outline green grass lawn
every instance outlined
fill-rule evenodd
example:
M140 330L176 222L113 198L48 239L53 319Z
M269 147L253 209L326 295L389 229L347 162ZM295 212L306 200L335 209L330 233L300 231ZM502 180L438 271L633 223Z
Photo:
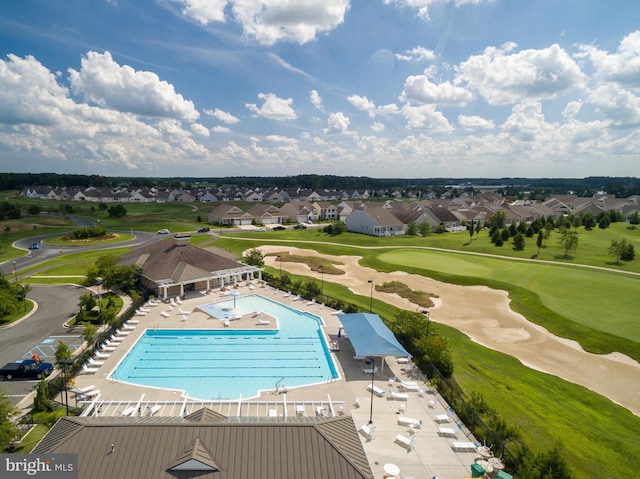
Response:
M515 285L538 294L543 305L574 322L614 335L627 338L640 343L640 318L637 313L640 309L640 277L631 276L597 270L529 262L519 262L493 258L422 250L399 249L378 254L377 259L395 266L422 269L427 273L432 272L483 279ZM591 299L582 301L575 301L578 297Z

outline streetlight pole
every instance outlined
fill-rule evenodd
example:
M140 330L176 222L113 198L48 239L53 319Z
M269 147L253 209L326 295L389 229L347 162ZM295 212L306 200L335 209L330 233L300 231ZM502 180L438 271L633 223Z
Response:
M103 282L101 277L97 277L96 280L96 289L98 300L98 306L99 314L101 314L101 298L100 287L102 283Z
M373 399L374 399L373 395L374 387L375 365L375 360L372 356L371 358L372 362L372 368L371 373L372 377L371 388L370 412L370 416L368 424L371 425L373 422L372 418L373 410Z
M320 265L319 267L321 274L321 295L323 295L323 265Z
M373 280L368 280L368 282L371 286L370 297L370 308L369 312L372 313L372 303L373 285Z
M17 271L16 262L14 259L13 264L13 269L14 277L14 281L17 282Z

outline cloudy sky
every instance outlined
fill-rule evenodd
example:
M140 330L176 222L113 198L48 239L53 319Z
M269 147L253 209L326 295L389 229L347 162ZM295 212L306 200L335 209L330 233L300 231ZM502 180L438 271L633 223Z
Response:
M0 172L44 172L161 177L198 176L325 174L415 178L452 177L541 177L640 176L640 2L627 0L24 0L0 2Z

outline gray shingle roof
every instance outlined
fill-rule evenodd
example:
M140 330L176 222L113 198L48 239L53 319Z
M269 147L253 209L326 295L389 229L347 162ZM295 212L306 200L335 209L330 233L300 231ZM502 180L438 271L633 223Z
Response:
M310 421L264 418L224 418L216 413L206 410L186 418L145 418L73 417L62 417L34 449L33 453L78 453L79 477L93 479L112 478L163 479L189 478L210 479L365 479L373 476L352 419L348 416Z

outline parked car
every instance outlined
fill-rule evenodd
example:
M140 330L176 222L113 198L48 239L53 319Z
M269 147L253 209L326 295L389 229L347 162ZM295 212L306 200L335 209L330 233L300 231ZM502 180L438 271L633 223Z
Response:
M35 242L31 244L30 249L33 250L39 249L39 243Z
M306 226L304 224L300 223L296 225L295 224L294 229L306 229Z
M165 229L161 229L157 231L157 234L168 234L171 232L168 229L164 228Z
M281 225L277 226L272 229L275 231L279 231L286 230L286 227Z
M205 233L210 232L210 228L208 227L203 227L198 230L198 233Z
M253 231L260 232L265 232L266 230L266 228L262 227L258 227L260 228L257 228Z
M30 359L19 362L8 363L0 369L0 378L10 380L17 378L37 379L47 377L53 372L54 368L53 364L39 360Z

